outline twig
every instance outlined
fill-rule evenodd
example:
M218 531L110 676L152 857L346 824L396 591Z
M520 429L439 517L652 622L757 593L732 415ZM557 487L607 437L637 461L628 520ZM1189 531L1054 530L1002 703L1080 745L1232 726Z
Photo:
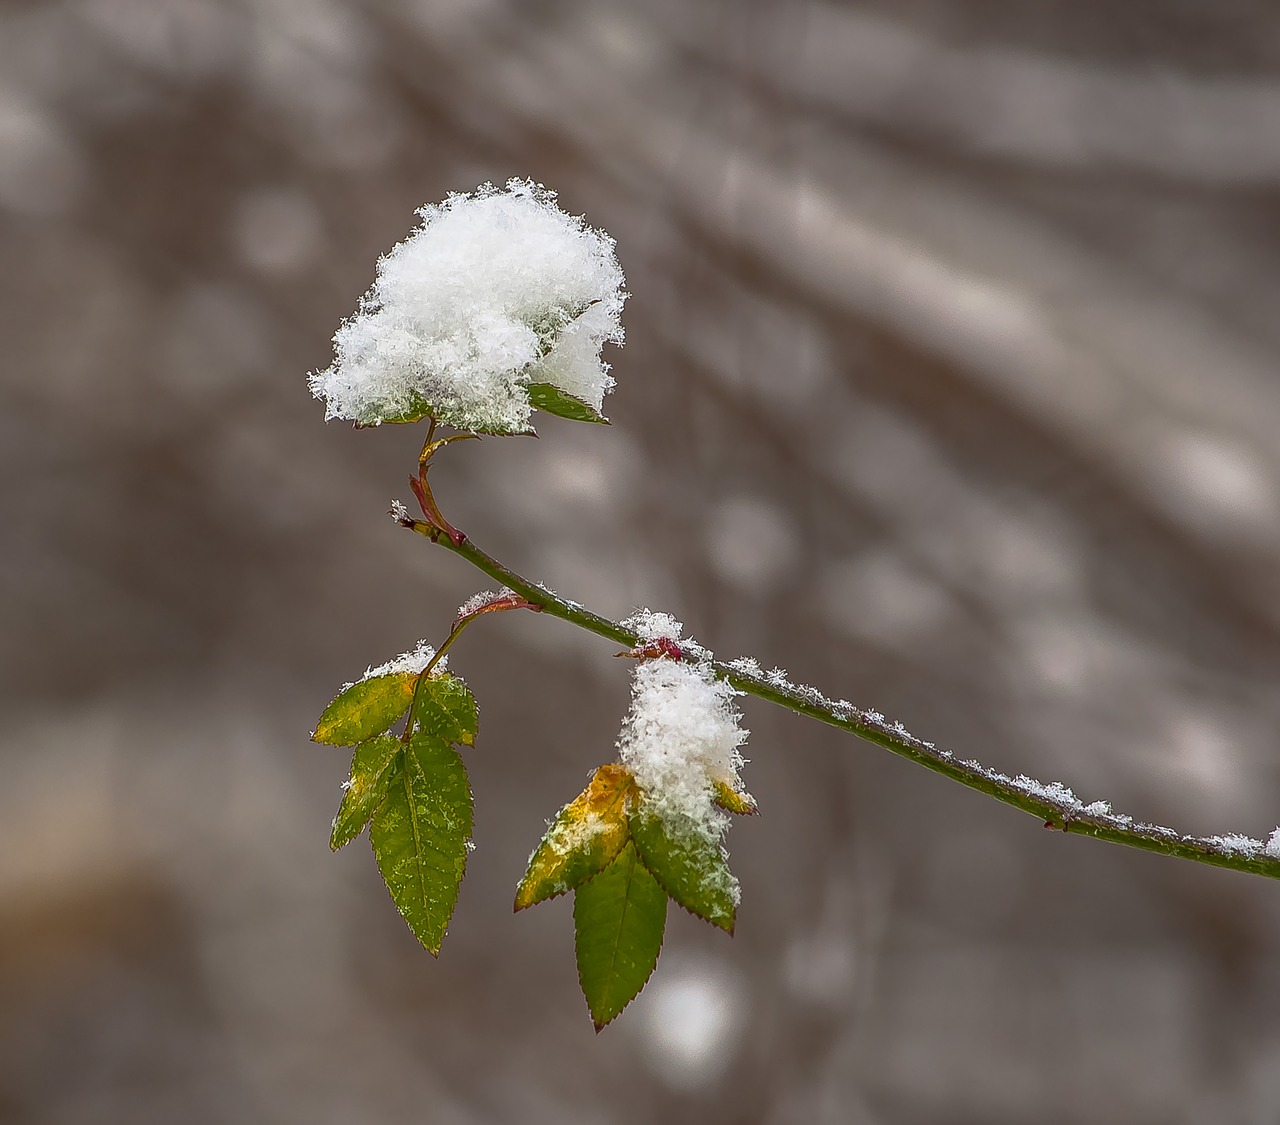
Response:
M741 691L841 729L1038 818L1045 827L1242 872L1280 878L1280 828L1267 843L1242 835L1195 837L1113 812L1107 802L1084 803L1059 782L1044 783L1022 775L1013 778L915 737L899 723L890 723L876 711L856 707L846 701L832 701L813 688L791 683L781 671L763 672L757 663L749 659L712 663L714 673ZM630 649L642 644L642 637L622 624L601 616L512 571L464 537L459 543L427 522L398 514L397 522L449 550L545 612ZM698 659L695 647L686 658Z

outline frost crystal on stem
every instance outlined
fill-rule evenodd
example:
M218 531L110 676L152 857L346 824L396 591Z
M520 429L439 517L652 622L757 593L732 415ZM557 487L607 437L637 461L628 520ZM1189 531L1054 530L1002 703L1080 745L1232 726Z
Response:
M455 622L472 615L484 608L498 602L518 596L511 590L505 586L496 591L481 591L473 595L459 607L455 616Z
M646 660L636 668L632 689L632 706L624 722L618 745L620 761L631 771L644 796L645 804L677 833L693 831L718 839L728 820L713 802L713 786L717 781L738 789L738 772L743 762L739 749L749 733L739 725L741 717L731 698L739 692L714 676L709 665L662 659Z
M335 356L332 366L309 377L312 394L327 401L327 416L369 425L431 417L461 429L494 433L528 432L531 410L528 387L533 383L549 383L598 412L613 381L600 355L605 342L622 343L623 274L615 256L613 239L558 208L555 193L528 180L513 179L501 191L489 183L468 194L451 194L443 203L420 208L421 226L379 260L373 286L334 336Z

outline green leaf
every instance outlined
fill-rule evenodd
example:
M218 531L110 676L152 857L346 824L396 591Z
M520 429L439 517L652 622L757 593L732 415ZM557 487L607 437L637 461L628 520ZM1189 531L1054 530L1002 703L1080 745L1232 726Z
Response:
M350 778L344 788L344 794L332 827L331 848L336 851L356 837L362 832L383 799L392 780L403 744L399 739L389 735L382 735L359 744L354 751Z
M410 424L433 418L442 423L464 430L471 435L507 436L532 433L529 429L522 430L492 426L476 426L469 424L466 416L447 404L431 404L417 397L395 413L380 412L377 420L357 424L357 428L370 427L383 423L396 424Z
M326 707L312 736L313 741L335 745L355 745L384 732L409 708L418 675L412 671L366 678L348 686Z
M566 419L609 425L608 420L588 404L570 395L549 383L531 383L528 388L530 404L535 408Z
M394 414L384 412L380 412L380 422L396 424L415 423L429 417L435 416L439 413L433 406L422 399L415 397L398 412Z
M610 866L576 890L574 910L576 955L581 986L597 1031L604 1027L634 998L650 977L660 952L665 928L667 896L658 882L642 863L630 842Z
M433 418L442 423L464 430L473 435L486 434L498 436L506 436L532 432L533 431L494 427L475 426L468 424L468 418L446 403L432 404L421 398L414 398L398 411L392 412L379 411L376 417L357 424L357 428L366 428L385 423L392 424L410 424Z
M627 799L633 788L632 774L621 765L609 764L599 768L584 792L560 811L530 859L527 872L517 889L514 907L517 911L576 888L609 865L618 855L628 840Z
M447 743L460 743L473 746L478 729L478 710L475 698L462 680L448 673L437 673L423 679L413 697L411 719L415 731L433 736Z
M438 955L464 873L469 840L473 826L471 794L463 762L457 752L437 737L418 733L405 749L404 764L373 816L370 827L370 838L380 871L395 904L419 940L434 955Z
M725 853L718 840L694 822L671 824L653 813L640 809L632 813L630 820L631 835L640 857L675 903L732 935L734 927L739 886L728 867Z

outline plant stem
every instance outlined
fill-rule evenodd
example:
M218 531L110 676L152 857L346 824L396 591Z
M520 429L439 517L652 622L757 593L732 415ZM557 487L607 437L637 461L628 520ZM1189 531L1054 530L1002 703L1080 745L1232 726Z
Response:
M1045 827L1233 870L1280 879L1280 853L1272 855L1261 842L1243 837L1193 837L1115 813L1103 802L1085 806L1063 787L1043 784L1024 777L1012 778L970 760L963 760L912 735L899 724L888 723L879 713L828 699L814 689L791 684L780 674L758 674L746 662L712 663L714 674L739 690L836 727L1038 818ZM458 543L424 521L405 518L400 523L449 550L545 612L630 649L643 643L635 632L522 577L466 539Z

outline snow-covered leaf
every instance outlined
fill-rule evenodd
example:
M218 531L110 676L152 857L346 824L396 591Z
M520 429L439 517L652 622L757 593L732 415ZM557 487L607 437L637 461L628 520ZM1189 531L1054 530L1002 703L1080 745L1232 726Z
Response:
M520 910L576 888L609 865L618 855L628 839L627 800L633 786L630 772L615 763L599 767L582 794L560 811L530 859L527 872L516 890L515 909Z
M528 389L530 405L535 408L566 419L604 424L609 425L608 420L588 404L563 391L550 383L532 383Z
M438 673L424 678L413 696L411 722L415 731L434 736L448 743L461 743L473 747L478 728L478 708L474 697L461 678L445 673Z
M438 413L437 408L423 398L414 396L404 403L385 409L377 423L357 423L358 428L363 425L388 423L395 424L415 423L434 416Z
M419 940L434 955L438 955L464 873L469 840L473 826L472 799L465 768L458 753L438 737L421 733L415 735L406 748L404 763L373 816L370 827L370 838L380 871L395 904Z
M731 934L734 928L739 885L727 867L727 859L717 837L710 835L696 822L678 821L674 824L641 806L630 817L631 836L640 858L674 901L692 913Z
M629 842L610 866L576 890L574 910L576 952L580 983L597 1031L607 1024L633 999L651 975L660 952L665 928L667 895L652 874L641 864L634 847Z
M421 225L379 260L373 286L334 336L334 363L309 377L311 391L326 402L326 416L368 425L416 420L427 415L463 431L499 433L528 433L531 407L526 384L551 382L598 407L613 382L600 352L606 342L622 342L623 277L611 238L558 208L554 193L528 180L511 180L503 190L487 185L420 210Z
M331 848L336 851L361 833L382 801L393 778L397 762L404 744L394 736L384 735L360 743L354 751L350 777L344 789L344 795L332 827Z
M355 745L388 730L409 708L418 676L414 671L367 677L345 688L325 709L312 736L314 741L334 745Z

